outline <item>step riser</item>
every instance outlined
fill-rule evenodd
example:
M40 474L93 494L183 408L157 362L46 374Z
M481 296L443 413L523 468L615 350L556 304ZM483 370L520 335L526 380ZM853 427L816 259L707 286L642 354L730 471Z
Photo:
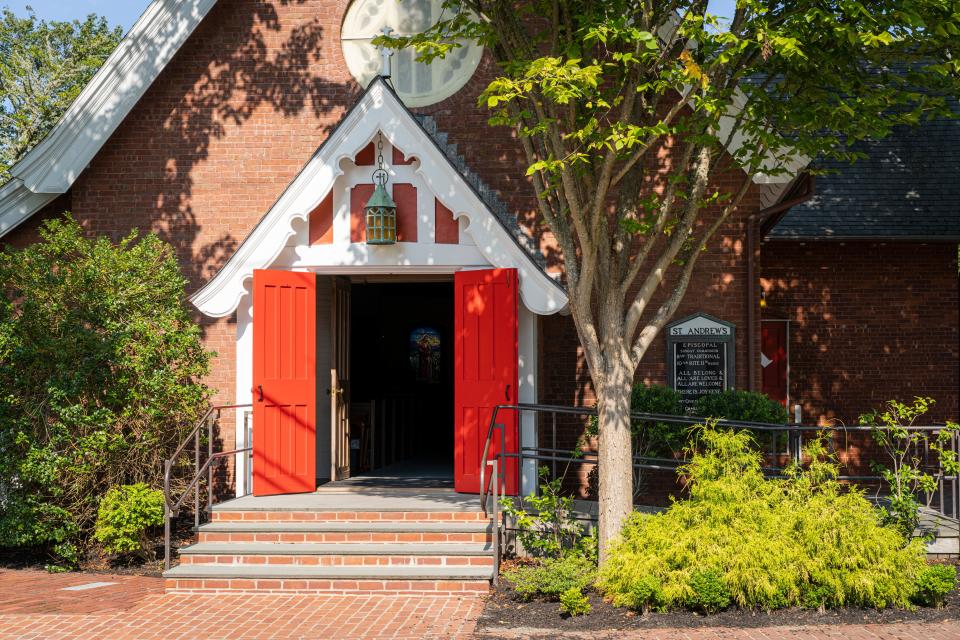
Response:
M167 592L207 593L233 593L254 592L258 593L337 594L360 594L374 592L385 595L408 595L412 594L435 595L455 595L474 596L489 593L489 581L374 580L321 580L231 579L166 579L165 584Z
M287 565L314 566L493 566L493 558L489 556L402 556L324 555L320 556L302 555L199 555L185 554L179 559L182 565Z
M320 521L391 522L401 521L406 522L465 522L488 521L489 517L479 511L475 512L307 512L285 511L246 511L240 512L216 511L211 515L214 522L316 522Z
M409 532L396 533L386 532L357 532L303 533L289 532L267 533L240 533L206 532L200 530L199 535L199 543L217 543L232 542L242 543L261 542L298 543L438 543L487 543L493 541L490 533L471 533L455 532L447 533L427 532L423 533Z

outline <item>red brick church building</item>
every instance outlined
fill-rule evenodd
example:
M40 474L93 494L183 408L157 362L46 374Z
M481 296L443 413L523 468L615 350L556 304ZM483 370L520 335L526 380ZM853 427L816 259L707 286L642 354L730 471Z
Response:
M175 246L208 347L217 353L209 381L219 403L254 405L253 428L274 437L280 475L257 475L263 492L307 491L324 479L349 476L358 433L346 425L391 417L391 427L363 435L368 467L414 455L430 455L456 468L458 488L474 491L490 405L502 401L589 406L592 396L550 235L536 224L534 202L517 142L506 128L491 128L476 96L496 74L490 55L471 45L432 67L414 63L409 52L395 54L391 81L376 77L381 61L369 41L385 25L404 31L431 19L439 0L155 0L52 133L12 169L13 180L0 189L0 236L17 246L32 241L40 221L68 210L91 233L124 236L133 228L155 232ZM935 419L957 418L960 372L957 263L960 131L956 122L937 121L869 146L870 160L812 180L804 174L757 182L701 260L677 320L700 314L732 329L726 386L764 391L790 406L800 404L804 423L848 422L887 399L927 395L937 398ZM379 245L368 235L363 209L374 191L373 173L382 154L397 212L395 244ZM663 335L641 365L638 382L668 383L667 337ZM550 434L524 418L507 446L544 443ZM243 409L224 437L224 448L249 443L251 422ZM572 445L577 433L562 433L562 446ZM739 185L744 175L723 177Z

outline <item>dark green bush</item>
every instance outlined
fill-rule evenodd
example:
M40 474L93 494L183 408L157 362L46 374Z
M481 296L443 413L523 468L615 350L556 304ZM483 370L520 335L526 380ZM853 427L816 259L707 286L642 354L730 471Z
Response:
M47 222L40 230L41 241L21 250L9 248L0 255L0 448L0 547L44 548L62 562L73 565L92 534L100 501L110 487L141 482L154 487L161 486L164 461L206 407L209 391L201 382L208 370L209 355L202 346L200 329L191 319L185 300L185 284L172 248L152 234L137 240L134 234L114 245L108 238L87 238L78 224L70 220Z
M692 593L687 603L691 608L700 610L709 614L725 610L731 603L731 594L724 581L723 575L715 569L695 570L690 577L689 584Z
M520 565L505 572L504 577L512 583L516 592L525 599L542 596L555 600L563 593L575 589L580 592L592 585L596 575L596 565L592 560L575 553L569 553L559 558L545 558L530 564Z
M943 606L946 596L957 587L957 571L955 567L946 565L928 565L921 571L916 580L915 589L912 600L917 604L930 607L939 607Z
M578 588L572 587L560 595L560 612L569 616L574 617L587 614L591 611L592 607L587 596Z
M622 603L645 614L652 610L661 610L666 603L664 597L663 588L660 579L653 574L639 576L630 587L630 592L624 595Z
M111 488L100 502L94 534L95 539L104 544L105 550L111 553L137 553L142 556L149 557L149 533L151 528L163 525L164 509L164 497L162 491L154 489L143 483Z
M739 390L727 390L722 392L706 394L698 398L694 404L693 411L694 415L709 418L715 418L736 421L759 422L782 424L788 423L789 419L787 411L781 404L762 393Z
M908 607L916 589L916 580L925 566L925 547L920 540L906 542L894 527L883 524L881 514L858 490L840 486L837 465L827 456L824 441L816 440L807 445L808 468L791 467L785 480L768 480L763 477L760 457L748 432L703 427L689 462L681 471L688 479L689 498L675 502L665 511L655 515L633 513L600 573L597 585L617 606L718 608L724 601L718 583L725 586L731 603L741 607L769 609L790 606L835 606ZM703 578L709 571L716 572L716 580Z

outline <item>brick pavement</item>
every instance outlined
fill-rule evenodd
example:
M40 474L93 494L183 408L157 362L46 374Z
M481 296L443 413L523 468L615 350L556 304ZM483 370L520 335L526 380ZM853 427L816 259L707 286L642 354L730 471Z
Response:
M33 571L0 571L0 640L91 640L264 639L358 640L387 639L554 638L587 639L628 638L636 640L781 640L799 638L807 640L960 640L960 621L912 623L750 628L656 629L617 633L565 633L536 629L496 629L479 635L475 624L483 608L483 597L350 595L336 596L229 594L217 595L163 594L162 580L155 578L86 574L51 575ZM81 591L61 591L65 588L94 582L117 582L111 586Z

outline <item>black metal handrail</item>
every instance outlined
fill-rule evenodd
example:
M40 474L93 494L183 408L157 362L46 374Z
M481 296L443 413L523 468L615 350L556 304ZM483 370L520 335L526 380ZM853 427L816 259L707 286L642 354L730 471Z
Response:
M164 461L164 564L166 569L170 569L171 531L171 520L179 514L179 510L191 491L194 490L194 527L200 527L200 479L207 472L208 495L207 510L211 510L213 503L213 462L218 459L253 450L249 447L225 452L213 452L213 427L219 421L223 411L237 409L252 408L252 404L212 405L187 435L169 459ZM176 501L172 501L171 488L172 471L175 462L186 449L192 439L194 446L194 473L181 495ZM201 464L200 430L205 424L207 428L207 459Z
M487 512L487 489L484 463L489 458L498 460L500 469L498 484L506 486L508 469L507 459L517 459L517 474L522 474L525 459L553 463L556 476L556 462L595 465L599 463L596 452L584 452L578 456L556 447L556 415L591 417L599 415L594 408L528 403L497 405L492 413L481 461L481 508ZM500 419L500 411L512 411L519 415L526 412L538 414L552 414L554 447L518 446L517 452L507 452L504 447L506 422ZM838 432L871 432L877 427L866 425L835 427L794 424L782 424L719 419L714 421L717 425L763 432L786 432L788 436L788 447L785 453L796 462L801 462L803 434L818 434ZM956 520L960 516L960 476L940 474L938 485L939 509L933 509ZM637 412L630 415L632 421L671 423L692 426L704 423L708 418L693 416L680 416ZM656 458L634 456L633 468L663 471L675 470L684 462L678 459ZM878 475L840 475L838 479L846 481L870 482L882 484L883 478ZM910 425L909 431L935 433L948 427L941 425ZM499 451L491 457L490 452L494 431L500 430L501 446ZM767 477L780 477L783 467L764 467ZM950 447L955 452L960 452L960 436L954 434L950 441ZM950 483L951 497L949 505L945 502L946 484ZM929 445L924 451L926 466L933 468L929 463ZM932 494L928 499L928 505L931 509Z

